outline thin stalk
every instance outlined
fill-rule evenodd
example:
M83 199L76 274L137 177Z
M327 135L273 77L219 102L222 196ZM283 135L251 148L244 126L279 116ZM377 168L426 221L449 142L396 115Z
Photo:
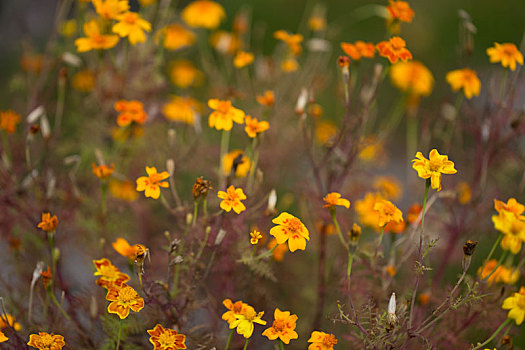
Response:
M211 231L210 229L206 229L205 232L205 236L198 253L196 257L196 260L200 260L199 259L202 254L208 240L210 231Z
M348 244L344 238L337 220L336 215L336 211L335 207L331 206L329 210L330 210L330 214L335 227L339 238L344 248L348 251L349 249Z
M502 104L503 102L504 95L505 89L506 81L508 73L508 68L505 68L504 70L501 84L500 89L499 99Z
M245 342L245 344L243 350L246 350L247 349L250 338L247 338Z
M225 349L223 350L228 350L229 348L230 343L234 332L234 330L233 328L230 332L226 345Z
M476 350L482 348L493 340L501 330L511 322L511 319L507 318L496 330L486 341L479 345L473 348L472 349L472 350Z
M257 136L253 138L251 145L251 164L250 168L249 173L247 188L249 193L251 193L254 182L254 177L257 166L259 153L257 147Z
M252 259L254 260L258 260L267 257L271 256L273 252L276 248L278 246L277 242L272 248Z
M194 203L194 208L192 222L192 227L194 227L196 223L198 211L198 207L200 200L195 200Z
M378 241L377 245L376 246L376 254L377 256L377 251L378 251L381 245L382 241L382 240L386 226L386 225L387 224L383 225Z
M207 218L208 213L207 212L207 199L205 196L203 199L203 212L204 218Z
M503 237L503 235L501 232L500 234L492 247L486 259L485 258L485 262L483 265L482 270L483 270L485 266L492 256Z
M60 72L59 75L57 93L57 103L54 124L54 132L56 136L60 131L61 124L64 108L65 103L66 81L66 76Z
M225 183L226 175L223 173L222 168L222 162L223 158L228 151L230 136L230 130L224 130L222 131L220 148L219 167L219 187L221 188L225 187Z
M117 340L116 346L115 350L118 350L120 345L121 336L122 330L122 319L120 319L119 322L119 328Z
M279 339L279 345L281 350L284 350L284 344L281 339L280 341Z
M62 307L60 303L59 303L51 289L52 289L50 284L50 287L46 289L53 302L57 307L62 314L68 321L72 322L72 320Z
M48 232L48 240L50 252L51 264L52 268L51 273L52 271L52 276L56 276L56 262L54 256L54 244L55 238L54 240L55 235L55 231L51 231L53 232Z

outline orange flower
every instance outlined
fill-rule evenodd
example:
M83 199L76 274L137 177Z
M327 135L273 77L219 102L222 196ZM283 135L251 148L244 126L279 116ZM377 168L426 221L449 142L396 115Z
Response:
M296 322L298 318L295 314L291 315L289 311L282 312L277 307L274 312L274 320L271 328L266 329L262 334L262 335L267 337L270 340L274 340L278 338L286 344L289 344L290 340L298 338L298 334L295 331L296 326Z
M184 8L181 13L182 18L190 27L200 27L208 29L216 29L220 23L226 16L225 10L220 4L213 1L203 0L198 0L191 3Z
M120 113L117 118L117 124L121 127L127 126L134 122L138 124L143 124L148 117L148 116L144 110L143 104L139 101L135 100L126 101L128 100L118 100L114 105L114 109Z
M135 256L137 252L137 248L136 246L132 246L123 238L117 238L117 240L116 241L112 243L112 245L115 251L116 251L121 255L126 257L131 260L135 259Z
M96 20L92 20L84 24L84 32L86 37L75 39L75 44L78 52L84 52L94 50L94 49L99 50L103 49L104 50L113 48L119 41L119 37L116 35L102 35L98 22Z
M525 210L525 206L517 201L515 198L509 198L507 202L507 203L494 199L494 206L496 211L500 214L503 212L508 212L512 213L520 220L525 220L525 216L521 215Z
M249 52L241 51L239 51L234 58L233 64L234 63L235 68L242 68L246 66L251 64L254 60L254 54Z
M460 69L451 71L446 74L446 81L450 84L453 91L457 91L463 89L464 94L467 99L471 99L473 95L478 96L481 89L481 83L474 70L467 68L463 68L465 69Z
M472 193L470 185L466 182L462 181L461 183L460 181L456 187L457 197L459 203L464 205L471 201L472 195Z
M64 337L60 335L56 335L43 332L39 332L39 334L31 334L29 341L27 345L40 350L58 350L62 349L65 345Z
M151 31L151 24L147 21L141 18L138 13L132 12L127 12L114 17L119 22L112 26L112 31L117 34L121 37L127 37L131 45L135 45L140 42L145 42L146 38L144 31L148 32Z
M243 191L241 187L236 189L233 185L229 185L226 192L222 191L218 191L218 198L222 199L219 207L229 213L232 209L238 214L239 214L246 209L245 205L240 201L247 198Z
M426 305L430 300L430 293L426 292L427 293L422 293L418 295L418 300L421 304L422 305Z
M250 242L253 246L254 245L258 244L259 240L263 238L262 233L257 230L252 230L254 231L250 232L250 238L251 236Z
M347 208L347 210L350 206L350 202L347 199L341 198L341 194L336 192L331 192L326 195L323 199L326 204L322 207L327 208L335 208L335 206L342 206Z
M251 116L247 115L245 119L246 124L244 129L250 138L254 138L258 135L256 134L262 133L267 130L269 129L269 123L266 121L261 121L259 122L257 118L252 118Z
M20 331L22 328L19 322L16 322L15 319L12 315L8 314L2 314L0 318L0 330L10 327L11 327L16 331Z
M355 203L355 209L359 217L361 224L371 227L377 230L380 228L379 223L379 215L378 211L374 209L377 202L384 198L378 193L367 192L363 199L357 200Z
M157 173L157 169L154 167L146 167L146 171L149 176L145 176L139 177L136 181L137 186L136 189L138 191L144 191L145 197L150 197L154 199L158 199L161 193L160 191L160 187L167 188L169 187L169 182L162 181L170 177L169 173L165 171L161 173Z
M385 268L386 272L392 277L394 277L396 275L397 271L396 267L391 265L387 265Z
M432 149L429 154L429 159L426 159L421 152L416 152L416 159L412 160L414 169L418 172L418 177L425 179L431 179L431 187L439 192L441 189L441 174L454 174L458 172L454 167L454 163L448 159L448 155L440 155L436 149Z
M289 58L282 61L281 66L282 71L285 72L294 72L298 70L299 68L299 64L297 60L293 58Z
M427 96L431 94L433 88L434 80L432 73L425 65L417 61L411 61L407 62L402 62L392 65L390 73L391 82L396 87L402 91L406 92L413 96Z
M354 60L359 60L364 57L369 58L373 58L375 54L375 47L373 43L367 43L363 41L357 41L353 44L344 42L341 43L341 47L344 52Z
M178 334L178 332L174 330L167 328L162 327L159 323L152 329L146 331L150 336L149 340L154 346L154 350L170 350L187 349L185 344L185 340L186 336L182 334Z
M92 163L92 168L93 174L99 178L100 179L104 180L111 176L114 171L114 163L109 166L103 164L98 166L94 163Z
M89 70L85 69L78 72L73 75L71 84L74 89L81 92L88 92L92 91L95 85L95 77L93 73Z
M273 91L269 90L266 90L263 95L257 95L256 98L257 102L262 105L265 106L269 107L273 106L273 105L275 101L275 97Z
M91 0L94 6L96 11L102 18L107 19L115 19L119 15L129 10L129 4L127 0Z
M374 204L374 208L379 214L379 226L382 227L391 222L399 223L403 221L402 213L392 202L383 199L378 201Z
M123 283L121 286L114 285L110 287L106 296L106 300L111 301L107 309L109 313L113 313L118 315L121 319L125 319L129 315L130 309L137 313L144 308L144 301L133 288Z
M45 288L47 289L48 284L51 282L52 278L52 274L48 265L46 271L41 272L40 275Z
M127 180L122 181L118 180L111 180L109 183L109 190L113 196L122 200L129 202L133 202L139 196L135 188L135 184L131 181Z
M203 73L195 67L195 66L191 61L187 60L178 60L171 63L170 75L170 79L172 83L181 88L187 88L191 86L197 86L202 82L203 78Z
M401 185L397 178L393 176L379 176L374 179L373 187L386 199L398 200L401 195Z
M377 44L376 47L378 51L380 56L388 58L391 63L396 63L400 58L404 63L408 60L412 59L412 55L409 50L405 47L407 43L401 38L396 36L392 36L388 41L383 41Z
M193 32L188 30L183 26L179 24L171 24L164 28L160 31L160 35L162 35L164 39L162 43L164 48L168 50L178 50L182 48L190 46L194 44L196 39Z
M277 239L273 239L268 243L267 248L271 251L273 248L272 255L272 256L274 260L279 262L283 261L284 257L284 255L288 250L288 248L286 244L278 244L276 240ZM278 246L274 249L273 249L274 247L276 245Z
M171 101L163 105L162 111L166 118L173 121L177 121L185 123L191 125L195 125L195 119L199 117L199 111L201 110L201 106L198 101L190 97L172 96Z
M15 132L16 128L16 127L19 123L21 118L19 114L18 114L12 110L9 110L5 111L0 111L0 129L5 130L6 132L11 134Z
M246 311L246 309L249 305L241 301L236 301L234 304L230 299L226 299L224 300L223 301L223 305L230 311L228 311L224 313L223 312L222 319L227 321L229 325L230 324L237 320L236 316L244 314Z
M293 252L298 249L305 250L306 246L306 240L310 240L308 230L300 220L289 213L283 212L278 217L273 219L272 222L277 225L270 229L270 235L274 236L278 244L282 244L288 241L288 245L291 252Z
M391 17L391 20L398 20L398 21L410 23L414 15L414 11L410 7L409 2L401 1L397 1L389 0L389 6L386 7Z
M247 176L251 166L251 162L249 158L245 155L243 151L239 150L234 150L223 156L222 161L221 159L223 173L228 176L232 171L232 166L235 170L234 177L245 177Z
M222 129L227 131L231 130L233 126L233 122L240 124L244 123L245 112L232 106L231 102L228 100L225 101L216 99L211 99L207 102L209 107L214 110L209 116L209 127L213 128L214 127L218 130Z
M131 279L127 274L123 273L107 259L104 258L99 260L93 260L93 264L94 264L97 271L94 274L94 276L101 276L97 279L96 284L107 289L113 286L121 286Z
M302 50L301 45L302 40L303 42L303 36L299 34L290 34L283 30L279 30L275 32L274 33L274 38L283 41L289 48L292 53L296 56L300 54Z
M0 331L0 343L7 341L9 338L6 337L4 333Z
M506 43L500 44L496 42L494 44L495 46L487 49L486 51L491 63L501 62L501 64L504 68L509 67L513 72L516 68L516 63L523 65L523 55L517 48L515 44L510 43Z
M326 27L326 20L323 16L319 15L312 15L308 20L308 24L309 28L313 31L321 31L325 29Z
M42 221L36 226L39 228L47 232L52 232L56 230L58 224L58 220L56 215L55 215L51 217L51 213L42 213Z
M309 344L308 350L333 350L334 346L338 342L334 335L323 332L313 331L310 338L308 342L313 344Z
M412 223L416 222L422 210L422 206L417 203L415 203L410 207L407 215L407 219L408 223L412 224Z

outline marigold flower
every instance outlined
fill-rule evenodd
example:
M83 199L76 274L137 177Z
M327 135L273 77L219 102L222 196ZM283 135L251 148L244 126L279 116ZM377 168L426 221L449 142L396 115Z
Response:
M375 54L375 47L373 43L358 40L353 44L345 42L342 42L341 45L342 50L352 59L357 61L364 57L367 58L373 58Z
M485 279L489 274L490 276L487 280L488 284L491 285L494 283L501 282L501 275L504 268L502 264L496 268L497 264L498 264L496 259L491 259L485 263L478 269L477 273L481 279Z
M509 67L513 72L516 68L516 63L523 65L523 55L517 48L515 44L511 43L506 43L500 44L495 42L493 47L487 49L486 51L491 63L501 62L501 64L504 68Z
M10 314L3 314L3 312L0 316L0 330L10 327L11 327L16 331L20 331L22 328L20 324L21 323L16 322L14 317Z
M137 186L136 189L138 191L145 191L145 196L150 197L157 200L160 196L160 187L167 188L169 187L169 182L162 181L170 177L169 173L165 171L161 173L157 173L157 169L154 167L146 167L146 171L149 176L145 176L139 177L136 181Z
M282 41L287 45L290 50L295 56L300 55L300 54L302 50L301 45L302 40L303 42L303 36L299 34L290 34L283 30L279 30L275 32L274 33L274 38Z
M505 250L510 250L513 254L517 254L521 250L522 242L525 242L525 222L516 217L514 213L506 211L502 211L499 215L492 216L492 220L494 224L495 229L503 233L505 235L501 241L501 247Z
M416 159L413 160L413 168L418 172L418 176L424 179L431 179L431 187L439 192L441 189L441 174L454 174L458 172L454 167L454 163L448 159L448 156L444 155L440 155L436 149L430 150L429 159L426 159L421 152L416 152Z
M358 224L354 222L351 229L348 233L348 235L350 239L350 241L354 243L358 241L362 233L362 228Z
M78 72L73 75L71 83L73 88L78 91L83 92L88 92L92 91L95 85L95 77L91 71L86 69L87 70L82 70Z
M326 195L323 199L326 204L322 207L327 208L335 208L335 206L342 206L347 208L347 210L350 206L350 201L341 197L341 194L336 192L331 192Z
M241 110L232 106L231 101L227 100L211 99L207 102L209 107L214 110L209 116L209 127L213 128L214 127L218 130L224 130L228 131L232 129L233 125L233 122L240 124L244 123L245 112Z
M253 246L254 245L258 244L259 240L263 238L262 233L257 230L252 230L254 231L250 232L250 242Z
M0 331L0 343L7 341L9 338L6 337L4 333Z
M454 92L463 89L464 94L467 99L471 99L473 95L478 96L480 93L481 87L481 83L474 70L467 68L463 68L465 69L460 69L451 71L446 74L446 80L450 85Z
M309 18L308 23L309 28L313 31L321 31L325 29L326 27L326 19L322 16L318 15L314 15Z
M270 229L270 235L274 236L278 244L282 244L288 241L288 247L292 253L298 249L305 250L306 246L306 241L310 239L308 230L300 220L289 213L283 212L278 217L273 219L272 222L277 225Z
M509 198L507 202L507 203L494 199L494 206L496 211L500 214L503 212L508 212L513 213L516 217L517 218L521 220L525 220L525 216L521 215L525 210L525 206L517 201L515 198Z
M256 101L261 105L269 107L273 106L275 99L274 92L270 90L266 90L263 95L257 95L256 97Z
M245 131L248 135L250 138L254 138L258 135L256 134L262 133L269 129L269 123L266 121L261 121L259 122L257 118L252 118L251 116L247 115L245 118Z
M417 221L421 212L422 212L422 206L417 203L414 203L409 209L407 216L407 222L411 224Z
M391 63L396 63L400 59L405 62L412 59L412 55L410 51L406 47L406 42L401 38L396 36L392 36L388 41L383 41L377 44L376 47L378 51L380 56L388 58Z
M390 221L385 227L385 232L390 232L394 234L399 234L403 232L406 228L406 224L404 221L400 221L396 222L397 221Z
M93 263L96 269L94 276L101 276L97 279L96 284L107 289L108 289L112 286L121 286L131 279L127 274L120 272L120 270L107 259L104 258L99 260L93 260ZM114 248L118 251L115 247L115 243L113 243Z
M189 4L182 10L181 15L182 19L191 27L200 27L208 29L216 29L220 23L226 16L225 10L220 4L213 1L203 0L198 0Z
M132 202L138 198L138 194L135 188L135 184L131 181L127 180L122 181L113 179L109 183L109 190L112 195L117 198L128 202Z
M191 125L195 125L195 119L199 117L199 113L201 109L200 103L196 100L190 97L172 96L171 101L163 105L162 111L166 118L173 121L177 121L185 123Z
M19 123L21 118L19 114L18 114L12 110L8 110L6 111L0 111L0 128L1 130L5 130L6 132L11 134L15 132L16 128L16 127Z
M201 176L197 178L195 183L192 187L192 193L193 195L195 200L200 200L200 198L202 198L206 199L209 192L214 190L213 189L213 188L210 181L205 179Z
M75 40L75 44L78 52L85 52L93 50L104 50L113 48L119 41L119 37L116 35L105 35L101 34L100 26L96 20L92 20L86 23L85 23L83 28L85 33L86 37L79 38Z
M429 292L425 292L418 295L418 301L419 301L421 305L427 305L430 300L430 294Z
M374 208L379 214L379 226L382 227L389 223L393 221L398 223L403 221L402 213L392 202L383 199L378 201L374 204Z
M334 335L323 332L317 331L312 331L310 339L307 341L312 344L309 345L308 350L333 350L334 346L338 342Z
M402 1L397 1L389 0L389 4L387 7L388 12L391 17L391 20L398 20L398 21L410 23L414 16L414 12L411 8L408 2Z
M373 186L385 199L389 199L398 200L401 196L401 185L399 181L393 176L379 176L374 179Z
M245 313L247 308L249 305L241 301L237 301L234 303L229 299L225 299L224 301L223 299L223 304L228 310L227 312L223 313L222 318L222 319L227 321L229 325L230 324L237 320L236 316L241 315Z
M52 274L48 265L46 270L41 272L40 275L45 288L47 289L48 284L51 282L52 278Z
M509 309L508 318L515 319L516 325L520 325L523 321L525 317L525 287L521 286L518 293L513 293L513 295L505 299L502 306L503 309Z
M222 191L218 191L217 196L222 200L219 207L227 212L229 212L233 209L235 213L239 214L246 209L245 205L241 201L247 198L241 187L236 189L233 185L229 185L226 192Z
M238 68L242 68L253 63L254 59L254 54L250 52L240 51L239 51L234 58L233 62L235 67Z
M296 326L296 322L298 318L295 314L291 315L290 311L280 311L277 307L274 312L274 320L271 328L266 329L262 334L262 335L267 337L270 340L274 340L278 338L286 344L289 344L290 340L298 338L298 334L295 331Z
M223 156L222 161L222 170L225 175L230 175L233 166L234 172L234 176L241 178L247 176L251 166L251 160L246 156L242 150L234 150Z
M187 29L181 24L170 24L162 29L159 33L163 37L162 46L168 50L178 50L190 46L194 44L196 39L195 34L191 31Z
M288 73L297 71L299 68L299 64L297 60L293 58L290 58L283 60L281 64L281 70L284 72L288 72Z
M368 163L375 162L379 161L384 158L386 153L383 141L378 138L374 136L370 136L362 141L360 145L360 149L358 154L358 158L363 161Z
M410 61L408 62L402 62L392 65L390 73L391 81L393 85L402 91L409 93L412 96L427 96L431 94L433 88L434 80L433 76L429 69L419 61Z
M381 226L379 224L379 212L374 209L377 202L384 198L378 193L368 192L363 199L357 200L355 203L355 210L359 216L359 220L361 223L363 225L374 228L375 230L379 230Z
M120 113L117 118L117 124L121 127L127 126L134 122L139 124L143 124L148 117L147 113L144 111L144 107L142 102L135 100L129 100L131 101L124 100L120 100L114 103L114 109Z
M112 243L112 245L115 251L116 251L121 255L126 257L131 260L135 259L136 252L137 250L135 246L131 246L128 242L128 241L123 238L118 237L116 241Z
M92 2L98 15L105 19L115 19L119 15L129 10L129 5L128 0L92 0Z
M51 215L50 213L42 213L42 221L36 226L39 228L47 232L52 232L56 230L58 224L58 220L56 215L52 216Z
M254 308L249 305L245 304L245 306L242 313L235 315L236 320L229 324L229 328L232 329L236 328L238 334L242 335L246 338L250 338L253 333L254 327L254 322L265 326L267 322L260 318L264 315L264 311L257 313Z
M118 315L121 319L125 319L129 315L130 309L137 313L144 308L144 301L134 289L126 284L122 284L121 286L114 285L110 287L106 296L106 300L112 302L109 304L107 309L109 313L113 313Z
M283 261L284 257L284 254L288 251L288 247L287 244L278 244L275 238L270 240L267 246L267 249L272 250L273 248L272 256L274 260L279 262ZM273 249L276 244L278 246L274 249Z
M141 18L138 13L132 12L128 12L118 15L114 18L119 22L112 26L112 31L117 34L121 37L127 37L131 45L135 45L141 42L145 42L146 38L145 31L147 32L151 31L151 24L147 21Z
M195 67L191 61L185 60L178 60L171 63L170 75L170 79L172 83L181 88L187 88L191 86L198 86L202 82L203 78L203 73Z
M464 205L471 201L471 197L472 199L472 194L470 185L466 182L462 181L463 182L459 182L457 186L456 185L457 198L460 204Z
M37 334L31 334L29 341L27 345L40 350L58 350L62 349L65 345L64 337L60 335L50 334L46 332L40 332Z
M94 175L100 179L104 180L111 176L113 174L114 170L114 163L109 166L103 164L98 166L94 163L92 163L92 170Z
M187 349L185 343L186 335L180 334L176 331L168 328L165 328L158 323L153 329L146 331L150 336L149 340L154 346L154 350L172 350Z

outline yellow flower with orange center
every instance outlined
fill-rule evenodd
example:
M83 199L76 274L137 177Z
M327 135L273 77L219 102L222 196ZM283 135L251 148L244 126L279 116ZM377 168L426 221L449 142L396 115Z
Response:
M138 13L132 12L127 12L122 14L115 17L115 19L119 22L112 26L112 31L117 34L121 37L127 37L131 45L135 45L141 42L145 42L146 38L145 31L147 32L151 31L151 24L147 21L141 18Z
M251 64L254 60L254 54L250 52L240 51L239 51L234 58L233 63L236 68L242 68Z
M9 338L6 337L4 333L0 331L0 343L7 341L8 341Z
M103 164L101 165L97 165L94 163L92 163L92 171L94 175L100 179L104 180L111 176L113 174L114 170L114 163L109 166Z
M427 67L420 62L416 61L410 61L408 62L402 62L392 65L390 75L392 84L401 90L408 93L413 96L428 96L432 92L434 81L433 75Z
M287 45L290 50L295 56L300 55L302 50L301 45L302 40L303 42L303 36L300 34L290 34L283 30L279 30L275 32L274 33L274 38L282 41Z
M191 27L200 27L208 29L216 29L220 23L226 16L224 8L217 2L206 0L197 0L189 4L182 10L181 15L182 19Z
M406 47L406 43L401 37L394 36L387 41L383 41L377 44L376 47L378 51L380 56L388 58L391 63L395 63L399 60L405 62L412 59L412 55L410 51Z
M118 315L121 319L125 319L129 315L130 309L137 313L144 308L144 301L134 289L126 284L122 284L121 286L114 286L116 285L110 287L106 296L106 300L112 302L109 304L107 309L109 313L113 313Z
M228 310L227 312L223 313L222 318L222 319L227 321L229 325L230 324L236 320L236 316L241 315L245 313L247 308L249 305L241 301L237 301L234 303L229 299L225 299L224 301L223 299L223 304Z
M131 260L134 260L137 252L137 247L136 245L132 246L128 243L128 241L123 238L118 237L116 241L112 243L112 247L121 255L126 257Z
M135 184L131 181L127 180L122 181L113 179L109 183L109 190L112 195L117 198L128 202L132 202L138 198L138 194L135 188Z
M341 197L341 194L336 192L331 192L326 195L323 199L325 202L324 208L334 208L335 210L335 206L342 206L347 208L347 210L350 206L350 201Z
M229 212L233 209L235 213L239 214L246 209L245 205L241 201L247 198L241 187L236 189L233 185L230 185L226 191L218 191L217 196L222 200L219 207L227 212Z
M477 96L480 94L481 86L481 82L477 76L475 71L469 68L460 69L451 71L446 74L446 80L450 85L453 91L457 91L463 89L464 94L467 99L471 99L473 96Z
M40 350L58 350L62 349L65 345L64 337L60 335L50 334L46 332L40 332L37 334L31 334L27 345Z
M250 243L253 245L257 245L259 241L259 240L263 238L262 233L257 230L252 230L254 231L250 232Z
M419 178L427 179L431 178L431 187L439 192L441 189L441 174L454 174L458 172L454 167L454 163L448 159L448 155L440 155L436 149L432 149L429 154L429 159L426 159L421 152L416 152L416 159L413 160L413 169L417 170Z
M92 91L95 85L95 77L91 71L86 69L87 70L82 70L78 72L73 75L71 84L74 89L81 92L88 92Z
M263 95L257 95L256 97L256 101L260 104L264 106L270 107L274 105L275 99L274 92L270 90L266 90Z
M520 325L523 321L525 317L525 287L521 286L518 293L514 293L509 297L504 300L502 307L504 309L509 309L508 318L511 319L515 319L516 325Z
M227 176L234 170L233 176L242 178L247 176L251 166L251 160L246 156L242 150L234 150L223 156L221 161L223 174Z
M196 100L190 97L184 96L172 96L171 101L163 105L162 111L166 118L172 121L176 121L185 123L191 125L195 125L195 119L199 117L199 113L201 109L200 103Z
M502 249L506 250L510 250L513 254L517 254L521 250L522 244L525 240L525 222L516 217L514 213L507 211L501 211L499 215L492 216L492 220L494 224L495 229L499 231L504 234L501 244Z
M397 20L401 22L405 22L410 23L414 16L414 12L411 8L408 2L403 1L399 1L389 0L389 4L387 7L388 12L390 16L390 20Z
M170 24L161 30L159 34L163 37L162 46L168 50L178 50L190 46L194 44L196 39L195 35L192 31L188 30L183 26L179 24Z
M252 118L251 116L247 115L245 118L245 131L250 138L254 138L259 134L264 132L269 129L269 123L266 121L261 121L259 122L257 118Z
M124 100L120 100L114 103L114 109L120 113L117 118L117 124L121 127L127 126L134 122L138 124L144 124L148 116L144 109L142 102L135 100L129 100L131 101Z
M42 213L42 218L41 222L37 225L37 227L47 232L52 232L56 230L58 224L58 220L56 215L51 216L51 214L49 213Z
M252 336L254 328L254 323L266 325L266 321L265 321L260 318L264 315L264 311L257 313L252 306L246 304L244 308L242 313L235 315L236 320L229 324L229 328L232 329L236 328L238 334L242 334L245 338L249 338Z
M119 15L129 10L129 4L127 0L92 0L92 2L98 15L105 19L115 19Z
M353 60L359 60L364 57L367 58L373 58L375 54L375 47L373 43L361 41L359 40L352 44L346 42L342 42L341 45L342 50Z
M313 331L310 338L308 342L313 344L309 344L308 350L333 350L334 346L338 342L334 335L323 332L317 331Z
M274 236L278 244L282 244L288 242L289 251L293 252L299 249L304 251L306 247L306 241L310 240L308 231L304 224L299 219L288 213L284 212L277 217L273 219L272 222L277 225L270 229L270 235Z
M267 337L270 340L274 340L278 338L285 344L289 344L290 340L297 339L298 335L295 330L298 317L294 313L293 315L288 311L282 311L276 308L274 312L274 320L271 328L266 329L262 334L262 335Z
M513 72L516 68L516 63L523 65L523 55L517 48L515 44L510 43L506 43L500 44L495 42L493 47L487 49L486 51L491 63L501 62L501 64L504 68L509 67Z
M123 273L107 259L104 258L99 260L93 260L93 263L96 269L94 276L101 276L97 279L96 284L107 289L108 289L112 286L121 286L127 282L130 278L127 274Z
M378 223L380 227L382 227L391 222L399 223L403 221L402 213L392 202L383 199L378 201L374 204L374 208L379 214L379 221Z
M157 173L157 169L154 167L146 167L146 171L149 176L145 176L139 177L136 181L137 186L136 189L138 191L144 191L145 197L150 197L154 199L158 199L161 193L159 187L168 188L170 183L163 181L169 178L170 174L168 172L164 171L160 173Z
M170 75L170 79L172 83L181 88L187 88L191 86L197 86L202 83L203 77L203 73L195 67L191 61L185 60L178 60L171 63Z
M0 128L1 130L5 130L6 132L11 134L15 132L16 128L16 127L19 123L21 118L19 114L18 114L12 110L8 110L6 111L0 111Z
M10 327L14 329L16 331L20 331L22 328L19 322L16 322L14 317L10 314L2 314L0 318L0 330Z
M399 181L393 176L379 176L374 179L373 186L385 199L389 199L398 200L401 196L402 191L401 190L401 185Z
M116 35L105 35L101 34L100 26L96 20L92 20L84 24L84 32L86 37L79 38L75 40L75 44L78 52L85 52L93 50L104 50L113 48L119 41L119 37Z
M209 116L209 127L213 128L214 127L218 130L224 130L228 131L232 129L233 125L233 122L240 124L243 124L245 115L244 111L241 110L232 106L231 101L227 100L211 99L207 102L209 107L214 110Z
M168 328L165 328L158 323L153 329L146 331L150 336L149 340L154 346L154 350L172 350L187 349L185 343L186 335L180 334L176 331Z

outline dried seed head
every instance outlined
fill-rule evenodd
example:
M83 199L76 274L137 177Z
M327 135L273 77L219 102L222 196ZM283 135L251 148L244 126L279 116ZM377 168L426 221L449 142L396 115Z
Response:
M338 64L340 68L345 69L343 68L348 68L350 64L350 58L347 56L339 56L338 60Z
M195 200L197 200L201 198L206 198L208 194L209 191L213 191L213 188L210 181L205 179L201 176L201 177L197 178L195 183L192 188L192 190Z
M467 240L463 247L464 255L469 256L470 256L473 254L477 244L478 244L478 241L475 241Z
M349 232L348 234L351 241L353 242L357 242L359 239L362 233L362 229L358 224L354 222L352 228Z

